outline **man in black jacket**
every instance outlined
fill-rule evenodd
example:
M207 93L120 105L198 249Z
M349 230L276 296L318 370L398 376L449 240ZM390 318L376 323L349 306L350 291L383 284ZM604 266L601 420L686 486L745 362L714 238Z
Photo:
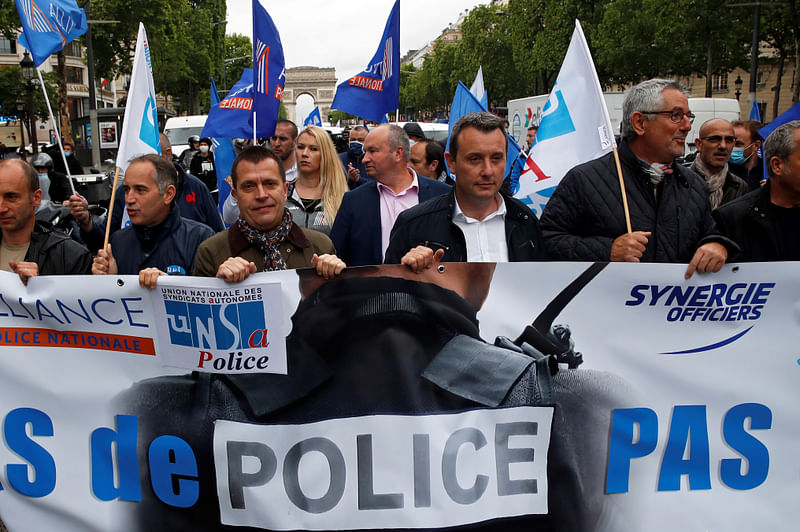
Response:
M507 144L503 120L489 112L465 114L453 127L450 143L450 151L445 154L450 168L454 169L456 176L455 188L450 193L427 201L400 214L393 228L385 262L405 264L417 272L432 266L434 260L453 262L499 262L541 260L546 257L536 216L520 201L500 194L506 162Z
M630 230L627 225L617 168L613 152L575 167L562 180L544 210L541 222L548 254L556 260L690 263L684 276L688 278L695 272L718 272L726 261L729 253L738 251L736 244L719 233L712 218L707 189L703 180L692 171L674 162L683 153L685 140L695 116L689 110L687 93L680 83L653 78L630 89L623 104L622 141L619 154L630 216Z
M91 264L91 256L88 250L65 234L53 229L50 224L35 221L35 211L41 200L42 193L37 172L31 165L21 160L10 159L0 162L0 227L2 234L0 241L0 270L18 273L25 285L30 277L44 275L89 274Z
M763 188L751 192L739 199L723 206L714 212L714 217L722 233L734 240L742 247L742 253L734 257L738 261L800 260L800 164L800 121L792 121L777 128L765 141L765 156L769 178Z

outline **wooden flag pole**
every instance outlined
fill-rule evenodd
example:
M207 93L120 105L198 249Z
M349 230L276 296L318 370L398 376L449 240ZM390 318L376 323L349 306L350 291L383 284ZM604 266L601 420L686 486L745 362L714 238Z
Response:
M627 231L628 233L632 233L632 229L625 185L619 157L616 145L613 150L620 186L622 200L626 223Z
M112 191L108 210L106 220L105 235L104 237L103 250L107 250L110 234L111 223L113 211L115 201L115 197L117 190L117 186L120 169L117 165L115 172L112 188Z

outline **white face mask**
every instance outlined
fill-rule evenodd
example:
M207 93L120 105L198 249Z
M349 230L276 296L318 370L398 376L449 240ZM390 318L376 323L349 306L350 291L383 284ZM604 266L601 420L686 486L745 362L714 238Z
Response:
M205 145L200 145L199 148L200 153L204 153L202 154L208 153L209 149L209 147Z

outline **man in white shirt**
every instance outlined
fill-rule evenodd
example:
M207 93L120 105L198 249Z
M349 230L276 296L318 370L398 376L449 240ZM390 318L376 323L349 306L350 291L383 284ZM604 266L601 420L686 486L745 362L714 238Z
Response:
M386 263L402 263L417 273L441 261L456 262L498 262L542 260L546 258L537 219L531 210L518 200L500 194L506 162L507 142L502 119L489 112L466 114L454 125L450 140L450 151L445 154L448 164L455 172L456 184L450 194L430 200L400 214L391 233L390 243L386 253Z

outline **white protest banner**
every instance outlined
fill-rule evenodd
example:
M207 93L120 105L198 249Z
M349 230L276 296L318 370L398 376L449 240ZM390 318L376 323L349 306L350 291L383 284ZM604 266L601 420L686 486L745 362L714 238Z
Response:
M791 530L800 517L796 503L800 414L796 408L800 335L800 281L797 262L728 264L721 272L684 278L685 265L557 263L449 264L427 282L396 277L402 266L347 269L342 277L326 282L311 270L256 273L243 285L185 277L162 284L206 290L280 286L263 299L279 297L284 319L266 329L286 339L287 373L211 373L163 366L165 323L151 309L164 302L158 292L140 288L135 276L33 277L25 288L16 275L0 271L0 519L11 530L159 530L165 527L201 530L277 529L443 528L469 524L477 531L517 526L566 530Z

